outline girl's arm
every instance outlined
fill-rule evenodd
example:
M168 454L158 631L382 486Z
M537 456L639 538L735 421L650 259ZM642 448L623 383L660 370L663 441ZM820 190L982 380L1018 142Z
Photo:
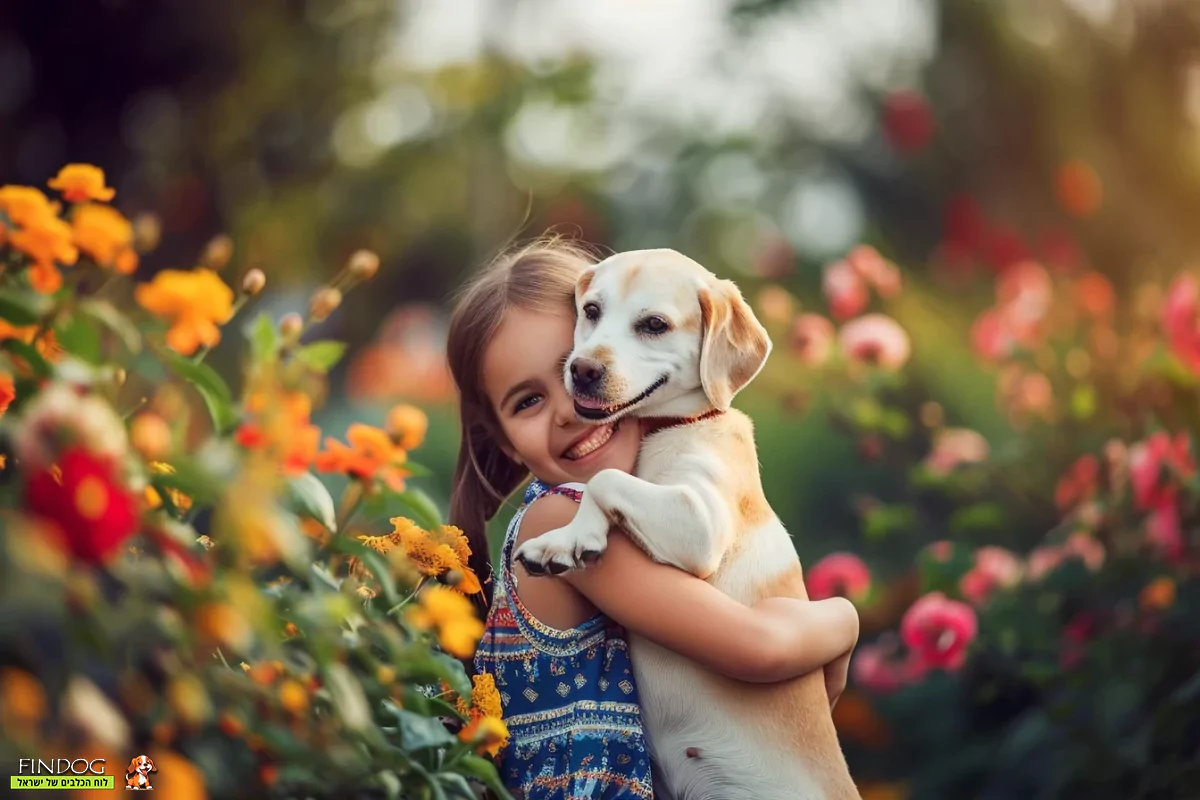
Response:
M749 682L768 683L792 678L830 665L833 675L826 675L831 701L841 692L836 680L857 641L859 629L858 613L850 602L840 597L822 601L770 598L748 608L709 584L675 567L655 562L623 534L610 532L607 549L597 564L561 576L609 617L636 633L728 677ZM532 538L570 522L577 508L574 500L550 494L534 502L522 522L521 540Z

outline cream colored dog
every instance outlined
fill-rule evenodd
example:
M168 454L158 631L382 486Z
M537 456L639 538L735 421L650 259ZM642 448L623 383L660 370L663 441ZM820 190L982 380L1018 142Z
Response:
M573 522L522 544L515 555L531 573L575 570L604 551L610 526L621 528L653 558L695 574L748 606L772 595L807 599L802 569L789 534L764 499L750 418L730 407L733 397L758 374L771 351L770 338L734 285L673 250L630 251L607 258L583 274L576 287L578 321L566 379L580 417L607 426L628 415L662 421L643 440L635 475L605 469L591 478ZM655 766L656 796L662 788L678 800L761 800L858 798L833 726L821 671L779 685L746 684L719 676L636 635L630 645Z

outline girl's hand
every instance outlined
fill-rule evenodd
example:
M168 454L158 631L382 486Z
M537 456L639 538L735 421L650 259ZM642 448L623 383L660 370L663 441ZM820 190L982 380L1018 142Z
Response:
M826 665L823 669L826 690L832 711L847 685L850 662L852 653L852 649L838 658Z

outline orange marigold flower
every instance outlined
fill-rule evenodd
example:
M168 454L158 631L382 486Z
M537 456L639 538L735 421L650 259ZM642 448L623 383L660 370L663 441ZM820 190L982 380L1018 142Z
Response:
M99 266L113 269L120 274L129 274L137 270L138 258L133 246L134 236L132 224L118 211L108 206L87 203L75 209L72 215L73 240L78 249L90 256Z
M424 440L428 427L428 420L424 412L414 406L406 404L401 404L393 407L388 413L386 423L386 429L398 447L407 450L417 449Z
M342 472L363 480L371 480L377 477L394 492L403 492L405 485L404 479L410 474L402 465L407 461L406 451L396 446L386 432L378 428L359 423L350 425L346 435L349 446L341 443L331 437L325 440L326 450L317 454L314 464L320 472Z
M467 725L459 734L460 740L468 742L475 742L479 751L493 756L497 755L507 743L509 735L506 725L501 719L494 717L480 717Z
M467 658L472 655L484 631L484 625L475 614L473 605L466 597L450 588L439 586L433 586L421 592L418 598L419 605L408 610L408 619L419 628L426 630L436 630L442 648L448 653L460 658Z
M0 416L2 416L8 409L12 402L16 397L16 391L13 376L6 373L0 373Z
M172 503L179 512L187 512L193 504L193 499L174 487L167 487L166 492ZM148 485L144 492L148 507L155 510L162 505L162 500L156 488ZM174 474L176 470L171 465L164 462L150 462L149 467L154 474Z
M451 571L457 571L462 577L453 588L469 596L483 590L477 575L468 565L472 551L463 532L455 526L441 525L436 532L428 532L420 528L413 520L403 517L395 517L390 520L394 527L393 533L386 536L374 537L360 537L366 544L384 555L395 546L399 546L421 574L434 577L441 576Z
M48 182L49 187L60 191L65 199L70 202L81 202L89 200L110 201L115 197L115 190L105 186L105 175L102 169L89 164L73 163L62 167L57 176Z
M5 320L0 320L0 341L8 339L17 339L28 344L34 344L40 355L47 360L52 362L57 361L63 352L52 330L47 330L35 343L34 338L39 327L35 325L19 327L15 326ZM24 365L22 360L10 353L10 357Z
M213 347L220 341L219 325L225 323L233 316L234 293L215 272L205 269L187 271L167 269L158 273L151 282L138 285L135 290L135 298L138 304L155 314L170 320L171 327L166 336L167 345L183 355L192 355L200 346Z
M316 456L319 448L320 428L310 423L312 403L310 397L302 392L292 392L279 396L277 404L273 406L266 393L254 392L247 397L245 405L251 417L237 429L236 439L240 445L249 449L263 449L277 456L286 475L298 475L306 471Z
M0 186L0 207L14 224L23 227L56 217L60 209L59 204L53 203L39 190L33 187L10 185Z

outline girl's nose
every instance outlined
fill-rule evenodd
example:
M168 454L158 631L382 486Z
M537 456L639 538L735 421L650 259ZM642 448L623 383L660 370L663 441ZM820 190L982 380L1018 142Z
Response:
M572 399L566 392L562 392L560 397L555 397L553 411L556 424L560 426L566 426L576 421L576 417L574 409L574 403Z

